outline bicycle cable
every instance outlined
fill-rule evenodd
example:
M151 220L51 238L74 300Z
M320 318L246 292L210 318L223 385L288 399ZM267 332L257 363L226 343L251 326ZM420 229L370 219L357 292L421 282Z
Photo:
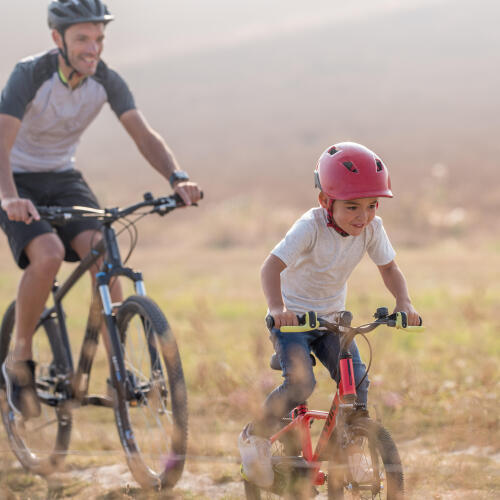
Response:
M356 390L360 387L362 383L366 378L371 367L372 361L372 348L370 343L366 335L362 333L358 334L360 335L364 338L368 345L369 351L369 362L365 372L359 383L356 386Z

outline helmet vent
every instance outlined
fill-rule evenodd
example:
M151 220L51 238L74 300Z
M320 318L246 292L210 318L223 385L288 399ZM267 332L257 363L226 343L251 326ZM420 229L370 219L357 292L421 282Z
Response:
M383 170L383 166L382 162L378 159L376 159L377 171L378 172L382 171Z
M77 6L73 5L68 5L68 9L72 11L74 14L79 15L81 14L80 11Z
M332 155L332 157L335 153L339 152L338 151L334 145L333 147L332 147L328 150L328 154Z
M87 1L88 0L81 0L81 2L84 6L84 7L90 11L92 11L92 8Z
M359 171L355 168L354 164L350 161L344 161L343 164L348 170L354 173L359 173Z
M52 11L55 15L62 17L66 17L66 14L62 11L57 8L53 8Z

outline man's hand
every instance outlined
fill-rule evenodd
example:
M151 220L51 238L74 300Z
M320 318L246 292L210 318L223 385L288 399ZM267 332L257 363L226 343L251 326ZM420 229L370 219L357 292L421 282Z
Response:
M196 183L188 181L182 181L175 184L174 189L175 193L179 195L187 206L197 202L201 199L201 191L199 187Z
M9 220L23 222L29 225L33 220L37 221L40 220L40 216L30 199L18 198L4 198L1 202L1 206L8 216Z

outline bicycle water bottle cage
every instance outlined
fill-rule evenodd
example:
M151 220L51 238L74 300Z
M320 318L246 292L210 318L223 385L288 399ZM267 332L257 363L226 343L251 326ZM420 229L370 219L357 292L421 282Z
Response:
M315 329L319 327L319 323L318 321L316 312L312 311L298 317L299 321L299 326L282 326L280 329L281 332L287 332L291 333L296 332L307 332Z

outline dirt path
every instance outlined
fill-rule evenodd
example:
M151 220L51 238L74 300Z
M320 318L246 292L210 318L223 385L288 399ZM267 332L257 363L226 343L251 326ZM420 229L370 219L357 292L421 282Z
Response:
M71 498L77 500L109 500L133 498L143 500L162 498L173 500L202 500L215 499L234 500L244 498L243 486L239 480L237 463L226 463L226 474L214 474L212 466L206 462L189 462L179 482L173 491L160 493L147 493L140 489L132 477L125 463L111 465L76 468L55 474L46 479L26 473L17 463L4 455L0 485L0 498L8 500ZM498 478L500 474L500 454L491 446L481 448L477 447L446 453L439 452L431 446L424 447L420 440L413 440L399 445L405 470L408 499L416 500L495 499L500 497ZM324 500L326 496L318 495L316 500Z
M494 447L472 447L458 452L440 453L430 447L423 447L418 440L400 444L401 457L405 466L407 488L409 498L417 500L451 500L467 498L482 499L499 498L500 491L494 487L494 478L500 474L500 453L494 453ZM110 499L121 498L215 499L244 499L243 487L238 478L237 467L234 463L234 475L216 479L208 472L192 471L188 465L174 491L167 494L146 495L138 487L124 463L110 466L93 467L82 470L72 470L52 476L48 490L58 490L73 498L88 500L92 498ZM456 484L453 478L457 472L470 475L470 485ZM318 494L317 499L327 498Z

